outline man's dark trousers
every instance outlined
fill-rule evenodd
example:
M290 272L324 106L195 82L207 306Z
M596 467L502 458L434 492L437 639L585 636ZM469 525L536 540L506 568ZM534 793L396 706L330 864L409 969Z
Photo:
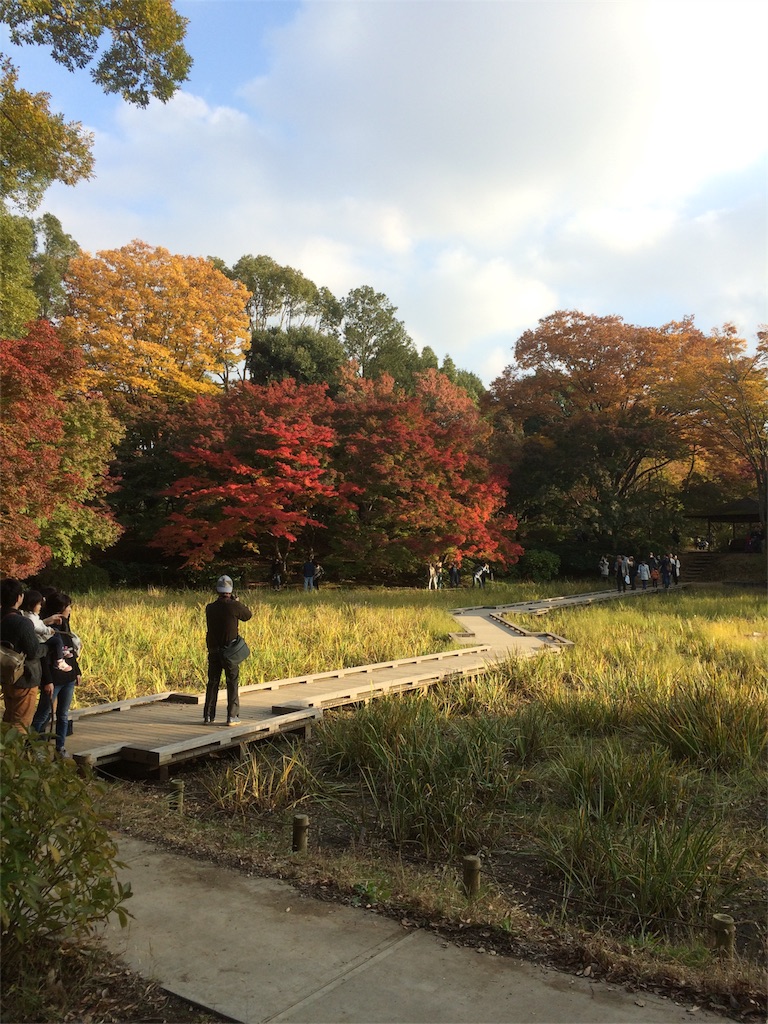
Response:
M239 665L234 665L224 659L220 651L208 651L208 680L205 699L204 718L214 721L216 713L217 699L222 670L225 674L227 695L227 719L237 719L239 715Z

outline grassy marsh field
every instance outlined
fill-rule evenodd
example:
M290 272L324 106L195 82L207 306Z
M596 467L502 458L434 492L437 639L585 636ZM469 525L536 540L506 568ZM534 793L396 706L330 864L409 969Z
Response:
M500 951L545 956L568 966L588 965L595 976L641 980L696 992L716 1007L751 1012L764 1002L766 941L766 745L768 741L768 616L763 591L749 589L697 588L628 601L555 611L535 622L576 642L572 649L531 659L511 659L476 681L449 681L420 696L402 696L327 714L310 741L255 745L245 755L187 768L187 811L183 820L169 812L157 784L125 786L117 798L117 827L251 869L291 877L355 904L438 926L454 937ZM245 633L254 650L245 682L449 648L450 607L515 601L564 592L558 587L495 587L484 592L356 591L259 595ZM201 690L204 674L202 611L207 595L127 592L78 600L72 620L86 644L84 697L106 701L162 688ZM711 914L729 913L738 921L736 960L723 963L711 947ZM482 855L484 884L479 898L467 902L460 885L460 858L467 853ZM312 845L307 858L290 854L290 820L296 810L310 814Z
M238 596L253 610L253 618L240 628L253 653L240 672L243 684L445 650L457 646L448 639L457 624L448 611L460 604L501 603L555 595L560 589L552 584L522 584L512 587L496 584L483 590L347 590L328 588L309 596L297 589L276 593L263 589L246 591ZM206 667L204 607L216 594L154 589L141 590L124 589L76 596L71 625L85 642L82 656L83 684L78 688L75 707L119 700L161 691L199 692L205 689Z

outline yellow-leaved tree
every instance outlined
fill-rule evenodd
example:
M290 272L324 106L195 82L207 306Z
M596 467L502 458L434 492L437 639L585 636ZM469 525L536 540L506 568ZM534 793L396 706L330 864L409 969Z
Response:
M234 377L250 342L250 324L246 309L251 295L242 283L228 279L209 259L171 254L168 250L136 240L120 249L80 254L71 261L68 269L69 313L60 326L63 338L83 350L86 385L116 399L135 401L150 395L183 402L199 394L215 392Z

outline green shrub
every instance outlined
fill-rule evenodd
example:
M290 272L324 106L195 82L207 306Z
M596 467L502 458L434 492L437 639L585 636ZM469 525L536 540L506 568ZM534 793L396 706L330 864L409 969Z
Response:
M531 549L526 551L519 561L517 568L520 577L535 582L547 582L554 579L559 575L560 567L560 557L555 553L544 550Z
M78 566L50 566L43 570L35 579L35 585L40 586L56 586L61 592L80 594L92 591L109 588L110 582L109 574L104 568L90 563Z
M130 895L130 886L116 880L117 849L108 832L98 805L102 785L80 777L73 762L48 760L45 741L32 741L11 727L3 727L0 749L0 784L3 794L0 839L0 857L3 867L0 883L0 916L5 970L46 935L79 939L94 925L116 912L123 926L129 917L122 905Z

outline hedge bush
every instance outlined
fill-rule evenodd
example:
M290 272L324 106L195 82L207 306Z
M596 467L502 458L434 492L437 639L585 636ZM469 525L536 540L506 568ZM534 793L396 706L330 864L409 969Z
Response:
M108 832L98 804L105 790L102 783L81 777L72 761L50 760L45 740L32 739L5 725L0 738L0 786L3 795L1 816L0 857L3 867L0 879L0 916L4 966L6 970L44 937L83 938L94 925L115 912L124 927L129 916L123 905L130 894L130 886L117 880L117 849Z

